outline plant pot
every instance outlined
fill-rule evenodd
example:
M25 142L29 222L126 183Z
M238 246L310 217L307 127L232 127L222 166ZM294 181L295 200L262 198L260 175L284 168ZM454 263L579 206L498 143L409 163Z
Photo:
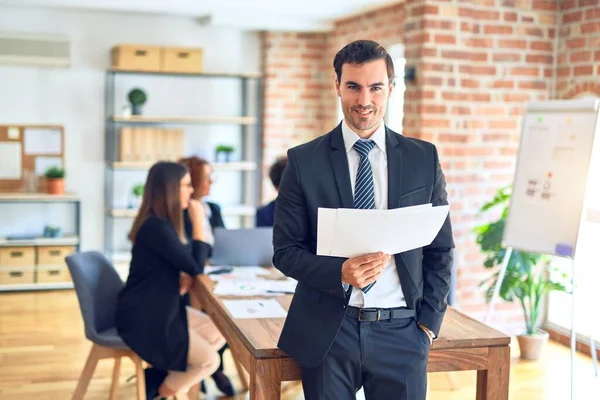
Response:
M51 179L47 179L47 190L48 194L61 195L65 193L64 182L64 178L53 178Z
M537 333L535 335L523 334L517 336L517 338L519 345L521 357L522 359L531 360L538 360L541 355L546 342L547 342L549 335L547 332L538 329Z
M142 111L143 105L141 104L132 104L132 115L142 115Z

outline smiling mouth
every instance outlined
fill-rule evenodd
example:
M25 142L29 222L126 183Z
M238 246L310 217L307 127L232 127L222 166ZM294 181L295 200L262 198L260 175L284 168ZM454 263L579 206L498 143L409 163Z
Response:
M358 115L362 116L366 116L370 115L373 111L374 110L360 110L354 109L354 110Z

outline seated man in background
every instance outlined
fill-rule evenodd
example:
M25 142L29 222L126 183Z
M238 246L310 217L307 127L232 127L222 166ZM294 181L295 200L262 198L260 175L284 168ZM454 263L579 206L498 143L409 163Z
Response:
M268 204L259 208L256 214L256 227L272 227L274 222L275 205L277 201L273 200ZM278 192L279 189L279 185L284 171L287 164L287 157L284 156L277 159L271 167L269 172L269 176L273 185Z

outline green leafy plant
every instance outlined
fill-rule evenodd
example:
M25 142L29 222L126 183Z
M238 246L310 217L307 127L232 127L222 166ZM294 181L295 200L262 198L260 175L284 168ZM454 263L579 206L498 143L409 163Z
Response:
M560 291L567 292L568 279L566 275L553 268L548 256L513 249L507 267L499 292L501 298L509 302L518 301L522 308L525 318L527 334L534 335L537 331L541 309L542 300L550 291ZM508 186L498 190L493 199L483 205L479 211L479 215L486 213L493 209L502 208L502 212L498 220L478 226L473 230L477 235L476 241L485 256L484 266L489 269L495 269L494 273L480 284L486 288L486 298L488 302L491 298L499 275L499 268L503 261L507 250L502 244L504 230L512 188Z
M236 149L232 146L228 145L218 145L216 148L216 152L219 153L223 152L224 153L231 153Z
M147 101L147 97L145 92L142 90L138 88L133 88L128 94L128 98L131 104L134 105L142 105Z
M136 197L140 198L143 196L144 190L144 184L137 184L133 186L132 190L132 194Z
M65 169L57 166L53 166L49 168L45 172L44 176L48 179L60 179L65 177Z

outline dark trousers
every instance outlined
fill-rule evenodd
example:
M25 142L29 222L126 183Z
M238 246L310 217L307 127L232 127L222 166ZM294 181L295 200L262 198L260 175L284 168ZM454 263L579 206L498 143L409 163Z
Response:
M343 321L334 343L322 362L315 368L302 368L302 377L305 400L340 400L355 399L356 393L362 386L367 400L425 400L427 383L427 365L430 345L427 334L419 329L414 318L395 319L387 321L365 322L346 316Z

